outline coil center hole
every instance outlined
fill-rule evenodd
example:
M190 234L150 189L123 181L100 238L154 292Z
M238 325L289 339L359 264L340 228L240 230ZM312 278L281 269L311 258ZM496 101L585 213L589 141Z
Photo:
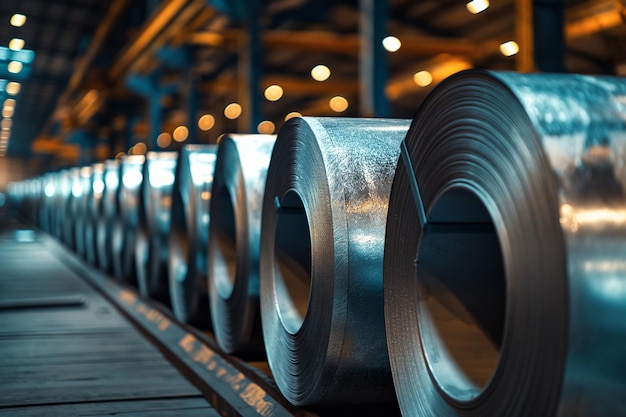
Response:
M455 188L448 191L439 198L431 211L419 245L417 271L419 305L418 320L420 335L431 375L441 390L452 399L459 402L471 401L483 392L494 374L500 354L506 313L506 278L501 247L494 223L485 205L475 193L466 189Z
M216 288L221 298L227 299L231 296L234 286L236 278L236 261L237 263L236 248L237 241L236 234L236 228L235 211L229 190L225 187L220 187L217 197L215 210L213 212L211 222L215 222L215 229L216 233L212 236L215 250L213 254L213 271L216 284Z
M274 274L276 297L278 301L278 310L285 329L294 335L301 327L309 305L311 277L311 238L308 219L301 199L297 192L289 191L280 203L277 203L277 217L275 237L275 263Z

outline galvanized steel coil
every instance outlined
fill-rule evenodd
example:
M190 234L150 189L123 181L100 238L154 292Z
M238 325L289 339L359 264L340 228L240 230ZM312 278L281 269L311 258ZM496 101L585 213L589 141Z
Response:
M135 248L136 244L139 212L139 203L141 187L143 180L143 167L146 156L140 155L130 155L122 158L120 164L119 183L117 197L117 216L113 227L112 252L114 275L118 280L126 281L132 284L136 284Z
M259 302L259 260L261 224L261 210L267 170L276 135L229 135L222 137L219 145L211 194L208 257L209 303L214 334L220 346L225 352L249 355L258 355L264 352L260 325Z
M80 178L80 167L73 167L63 171L66 175L62 176L62 194L61 194L58 208L61 219L61 241L71 250L76 250L75 229L75 217L77 213L78 198L80 197L80 191L81 187Z
M74 186L72 192L74 199L74 204L72 217L74 236L74 245L76 253L82 258L86 258L85 238L85 234L88 221L88 203L90 195L92 168L91 166L85 166L80 168L77 182Z
M178 152L147 152L143 169L143 179L140 192L135 253L136 274L139 292L146 297L151 297L165 303L169 304L168 277L168 239L170 230L172 193L178 156Z
M169 286L171 306L175 317L182 322L193 323L202 327L210 327L210 318L208 302L207 261L209 222L210 217L209 212L217 149L217 145L185 145L179 154L172 197L171 223L169 238Z
M88 185L85 206L86 217L85 224L84 238L85 258L87 262L94 266L98 266L97 251L97 235L99 219L104 215L103 206L104 176L104 163L94 163L91 167L91 174Z
M385 338L383 311L383 249L388 199L402 140L409 127L409 120L329 118L304 118L290 119L280 131L269 169L264 199L261 258L261 304L263 331L268 361L277 385L287 400L296 405L375 402L394 398Z
M419 109L405 141L391 192L385 250L385 312L388 344L395 386L402 413L407 416L601 416L624 414L626 385L626 262L626 195L626 79L572 75L494 73L470 70L453 76L436 87Z
M103 176L104 187L102 191L101 203L102 207L102 215L98 217L96 234L98 266L102 271L109 273L113 273L114 266L113 255L113 239L116 229L116 224L119 220L117 197L119 189L120 177L120 167L119 160L115 159L110 159L103 162L104 165Z

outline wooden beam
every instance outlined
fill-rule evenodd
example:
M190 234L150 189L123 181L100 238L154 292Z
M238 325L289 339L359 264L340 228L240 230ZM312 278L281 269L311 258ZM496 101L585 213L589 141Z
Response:
M279 85L283 88L285 96L292 95L299 95L310 96L331 94L335 95L340 92L343 94L358 94L358 84L356 80L328 80L323 82L319 82L309 78L299 78L287 75L268 75L262 78L261 84L262 88L275 84ZM203 82L200 88L202 94L223 95L230 93L237 88L238 81L232 75L226 75L213 80Z
M515 20L515 29L517 42L520 49L516 59L516 70L519 72L532 72L535 70L533 41L534 37L533 24L533 0L515 0L516 13Z
M355 56L359 53L360 41L358 35L340 35L326 31L265 30L261 35L261 40L265 49L279 48L297 50L307 52L333 53L345 55ZM445 38L417 35L401 35L402 47L394 54L402 56L425 56L443 53L458 54L472 56L482 55L487 51L491 53L498 53L498 44L492 41L482 42L475 42L465 39ZM187 42L194 45L212 47L226 47L234 50L237 46L241 31L232 29L223 32L205 31L188 34Z
M621 1L613 0L593 0L569 9L566 14L566 27L565 31L566 37L569 40L585 37L623 25L626 20L626 9Z

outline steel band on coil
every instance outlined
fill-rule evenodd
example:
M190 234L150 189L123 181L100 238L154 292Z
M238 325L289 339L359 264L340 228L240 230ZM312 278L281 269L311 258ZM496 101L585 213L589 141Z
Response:
M261 210L267 170L276 135L229 135L222 138L219 145L211 194L208 257L209 303L214 333L221 348L226 352L257 356L264 354L259 309L259 260L261 224Z
M99 219L104 215L103 210L102 198L104 189L104 163L95 163L90 167L92 168L87 191L86 206L86 218L84 236L85 257L86 261L92 265L97 266L97 229Z
M388 199L401 142L409 126L409 120L326 118L295 118L288 121L280 131L269 168L264 200L261 260L261 306L263 330L269 364L277 385L285 397L293 404L351 403L384 401L394 397L385 338L382 298L383 247Z
M385 315L389 352L398 400L404 416L591 416L618 415L626 409L624 372L626 337L626 265L623 260L626 246L625 197L626 79L566 75L495 73L471 71L455 75L437 86L418 111L405 141L407 150L399 161L391 193L385 248Z
M113 273L113 238L116 228L116 224L118 220L118 211L117 196L119 188L119 172L120 168L118 159L113 160L105 160L103 176L104 188L102 192L102 215L97 218L97 229L96 233L98 266L103 271L109 273Z
M172 310L177 319L184 322L197 324L202 327L210 327L210 318L208 302L207 263L209 217L209 209L217 149L217 145L185 145L179 154L172 197L171 224L169 238L169 287Z
M137 237L140 192L143 179L143 167L146 156L140 155L129 155L120 160L119 183L116 201L117 205L116 211L118 215L114 224L112 242L112 252L114 275L118 280L126 281L132 284L136 284L135 248Z
M170 230L172 193L178 156L178 152L148 152L143 168L143 179L140 191L139 201L137 235L136 234L135 254L136 272L139 292L146 297L151 297L165 303L169 303L168 278L168 239Z

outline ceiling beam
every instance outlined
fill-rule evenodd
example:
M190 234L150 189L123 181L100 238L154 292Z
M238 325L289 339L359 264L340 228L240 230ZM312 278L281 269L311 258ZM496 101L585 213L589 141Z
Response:
M264 48L277 48L292 49L307 52L333 53L354 56L358 55L360 46L360 39L357 34L341 35L327 31L317 31L266 30L260 35ZM445 38L417 35L401 35L402 47L394 54L410 56L425 56L446 53L475 56L484 54L486 50L490 52L497 52L499 44L493 41L481 42L474 42L465 39ZM226 47L235 49L239 38L242 34L241 30L232 29L222 32L203 31L189 34L187 41L193 45L213 47Z

